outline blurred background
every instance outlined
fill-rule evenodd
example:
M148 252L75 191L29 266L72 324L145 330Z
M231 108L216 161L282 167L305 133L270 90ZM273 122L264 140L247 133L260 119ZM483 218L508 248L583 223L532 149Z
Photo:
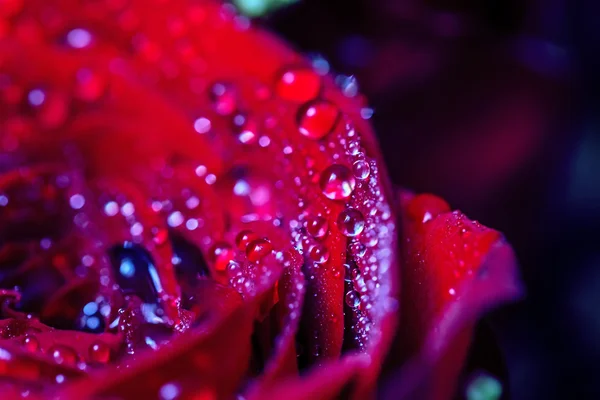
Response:
M420 191L437 193L473 218L502 231L516 249L528 294L526 300L492 313L481 326L471 355L472 367L484 363L483 368L499 380L503 399L577 399L600 398L600 181L600 145L597 89L600 79L600 1L591 0L235 0L237 7L270 29L276 31L303 52L322 55L333 72L352 75L374 109L373 121L394 182ZM493 379L483 386L484 398L464 390L456 396L473 400L499 398Z

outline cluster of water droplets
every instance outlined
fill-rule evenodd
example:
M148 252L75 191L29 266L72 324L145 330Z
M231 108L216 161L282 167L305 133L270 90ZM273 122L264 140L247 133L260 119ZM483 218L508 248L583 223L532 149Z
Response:
M389 272L395 246L395 229L377 162L362 144L360 136L337 103L324 94L332 83L322 77L330 71L327 61L315 56L310 66L304 64L284 66L270 82L253 82L252 99L244 98L248 85L226 77L207 80L202 75L207 63L185 34L190 28L204 24L201 7L186 14L186 18L170 18L167 27L173 47L142 33L134 34L127 48L144 67L139 80L161 90L180 86L186 89L170 93L189 117L189 131L216 150L228 164L224 170L212 170L204 160L193 160L193 165L182 166L169 160L149 173L160 181L142 198L116 186L107 191L81 184L65 184L73 224L82 236L92 236L79 256L82 271L98 272L101 292L83 306L78 328L95 332L106 328L120 331L125 337L127 354L137 352L140 324L188 327L175 312L181 306L166 271L176 270L184 261L171 244L173 232L180 234L201 250L210 265L211 278L229 285L248 300L276 283L285 285L285 323L275 345L286 346L297 332L305 292L318 269L346 281L343 301L353 315L351 329L360 348L365 346L389 303ZM105 71L90 65L76 70L71 92L44 84L24 88L0 74L0 87L14 91L14 108L24 106L30 120L14 120L4 126L8 138L2 144L4 150L17 151L26 131L35 132L31 121L47 130L62 128L70 117L109 100L110 81ZM251 179L237 178L225 197L249 197L251 210L238 219L237 209L226 209L222 231L215 232L210 208L205 207L205 193L221 195L220 185L231 179L226 172L236 168L237 155L271 156L275 178L270 187L253 184ZM59 39L74 52L85 52L103 39L84 26L72 26ZM275 248L270 239L243 227L245 223L266 220L289 236L290 248ZM125 2L114 2L110 13L123 32L134 32L142 23ZM143 268L159 304L154 304L141 294L127 293L127 285ZM346 264L334 265L328 240L332 232L341 234L346 242ZM90 345L87 359L93 363L107 363L114 357L107 345L99 341ZM81 358L66 346L44 350L59 364L79 364ZM358 97L358 87L354 77L339 76L336 81L345 97ZM159 395L165 399L177 398L181 391L175 382L162 385ZM248 21L223 8L222 19L233 20L237 30L247 29ZM114 59L108 68L113 75L126 76L125 60ZM31 352L41 351L35 335L27 335L21 344ZM120 245L117 266L106 260L109 246ZM152 349L160 347L159 337L148 334L142 340ZM109 299L113 291L127 296L114 310ZM263 210L266 203L285 204L284 209L273 212ZM0 208L13 201L7 193L0 195ZM369 119L373 110L362 106L360 117ZM48 238L41 247L49 248L54 245ZM193 101L204 97L209 107ZM260 111L247 105L260 101ZM275 189L287 197L276 200ZM315 160L307 155L319 150ZM108 235L98 234L108 225ZM250 153L267 149L270 153ZM292 130L286 123L293 119ZM142 257L144 265L135 264ZM299 268L302 261L308 268Z

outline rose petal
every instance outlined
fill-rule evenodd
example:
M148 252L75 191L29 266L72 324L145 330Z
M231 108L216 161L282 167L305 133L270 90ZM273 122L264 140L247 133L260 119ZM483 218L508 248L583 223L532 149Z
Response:
M214 319L200 329L193 329L173 339L169 344L162 347L160 352L145 352L129 364L128 368L111 367L76 382L60 391L58 395L67 398L86 398L96 396L115 396L127 398L156 398L163 387L170 384L175 386L183 396L201 391L216 398L227 398L234 394L245 374L250 354L250 337L252 329L254 303L238 307L225 317Z
M404 224L403 256L404 260L401 323L395 347L389 358L395 363L409 360L382 388L383 398L422 399L444 399L452 397L458 375L466 355L475 321L484 313L498 304L518 298L523 292L517 277L516 264L513 252L499 233L467 219L462 213L449 211L444 201L429 195L414 196L402 191L400 206Z
M184 212L181 199L184 191L197 190L207 202L195 224L185 224L185 238L207 255L211 278L234 287L255 307L246 309L250 323L258 308L266 330L273 324L279 331L279 343L266 367L266 382L281 374L294 373L294 335L304 345L301 366L318 365L359 348L369 353L371 361L361 372L358 394L372 387L394 326L393 303L396 268L394 210L389 209L391 190L370 127L360 116L362 100L346 98L330 78L321 78L301 57L262 31L249 28L226 7L209 1L192 4L186 1L155 2L152 7L140 0L119 3L62 1L54 5L49 15L44 1L35 0L11 21L13 43L4 43L3 64L25 92L34 81L49 85L48 99L32 119L49 136L16 124L24 158L35 162L64 153L64 142L72 143L77 150L66 165L77 172L78 190L99 198L115 188L137 212L103 225L98 217L88 218L111 240L126 241L135 235L123 227L133 218L145 227L137 242L153 256L158 276L154 285L163 301L165 312L178 328L186 313L178 315L179 297L169 244L161 249L154 248L146 233L156 228L154 239L165 238L159 218L150 214L148 200L157 197L161 210ZM190 365L183 352L199 346L211 360L217 360L216 352L226 352L239 363L247 353L245 324L239 349L214 338L213 349L196 342L197 327L179 337L154 356L139 355L146 363L131 362L132 371L120 376L113 370L81 384L78 394L129 393L127 387L147 383L146 394L153 396L165 381L157 379L159 365L149 365L152 359L169 373L189 373L174 362ZM247 221L267 220L280 232L267 235L275 250L261 258L246 248L245 255L237 252L244 276L222 276L226 264L210 257L215 244L229 243ZM362 294L360 309L351 310L351 335L344 336L344 262L355 260L360 276L355 286ZM369 235L343 233L337 222L348 206L363 214ZM309 91L276 85L287 68L302 68L313 86ZM344 189L354 193L327 193L321 182L334 164L347 173ZM279 256L289 250L291 237L293 246L304 254L303 265L295 261L290 273L270 292L285 262ZM138 298L126 299L119 327L127 331L140 324ZM306 234L307 218L320 215L329 222L326 236ZM89 43L75 46L68 37L76 25L91 32ZM369 170L355 186L352 170L355 161L367 162ZM92 69L98 78L92 86L79 87L82 68ZM224 381L215 382L219 395L232 393L236 386ZM198 161L192 177L186 175L178 182L171 177ZM263 332L264 355L271 355L272 332ZM299 300L305 285L307 294L301 324ZM140 339L138 331L125 335L128 345ZM183 230L181 214L170 228ZM254 196L244 194L244 185L252 187ZM189 382L183 382L184 389L197 390ZM76 85L73 99L66 89ZM221 377L220 372L206 371L207 375ZM102 248L114 244L101 239ZM191 179L202 180L207 184L197 185ZM240 141L239 127L247 137ZM106 391L99 390L101 383L108 385ZM254 135L264 135L255 143Z

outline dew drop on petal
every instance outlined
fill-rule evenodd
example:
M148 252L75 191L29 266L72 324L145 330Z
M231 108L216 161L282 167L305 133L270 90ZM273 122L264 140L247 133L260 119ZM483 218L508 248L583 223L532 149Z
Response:
M319 94L321 87L321 78L314 70L306 68L295 68L284 71L278 79L275 85L275 90L278 96L285 100L299 103L303 103L315 99Z
M209 252L209 258L214 264L216 270L220 272L225 271L230 262L234 257L234 251L228 243L223 242L219 242L212 246Z
M309 255L312 260L316 263L321 264L327 262L329 259L329 252L326 247L319 244L315 244L310 247L309 251Z
M69 347L62 345L55 345L48 350L48 354L54 359L56 363L61 364L75 365L78 361L78 357L75 351Z
M230 115L236 110L237 106L237 94L235 88L231 85L227 83L218 82L213 84L210 90L210 95L213 106L216 112L221 115Z
M339 164L333 164L327 168L321 173L320 180L320 187L324 195L331 200L344 200L349 198L355 188L356 182L354 177L351 172L346 166Z
M194 129L197 133L202 134L208 133L211 129L211 121L208 119L204 117L199 117L201 118L197 118L194 122Z
M305 225L307 231L313 238L320 239L326 236L329 228L327 219L320 215L314 215L316 216L311 216L307 218Z
M340 112L337 106L330 102L322 100L311 102L300 108L297 119L298 127L301 134L311 139L321 139L331 132L339 118Z
M171 382L164 384L159 390L159 396L160 400L173 400L177 399L180 394L180 390L179 386Z
M86 47L90 44L92 40L92 36L89 31L81 28L75 28L67 33L67 43L72 47L77 49L81 49Z
M246 249L246 253L247 257L250 262L254 262L258 261L267 255L273 250L272 245L269 240L265 239L258 239L249 243Z
M110 201L105 204L103 208L104 210L104 214L108 216L113 216L117 215L119 211L119 207L117 203L113 201Z
M361 212L355 209L349 208L340 213L338 217L337 222L338 227L343 234L348 237L354 237L358 235L363 232L365 225L364 217Z
M418 194L409 203L407 207L408 216L415 221L424 223L429 221L442 213L450 211L450 207L446 201L434 195L428 194Z
M39 107L40 106L44 103L46 96L45 92L43 90L39 89L32 89L28 94L28 100L29 104L35 107Z
M92 362L103 363L107 363L110 359L110 350L109 346L101 342L97 342L90 345L89 350L89 357Z
M352 308L357 308L360 304L360 297L359 293L354 290L350 290L346 293L345 297L345 301L348 306Z
M368 162L364 160L358 160L354 162L352 167L354 176L358 179L363 180L367 179L369 177L370 173L370 167Z
M174 212L170 214L167 218L167 222L170 227L174 228L179 226L184 223L184 219L183 214L179 211L174 211Z
M39 340L34 336L30 335L26 335L23 340L23 345L26 350L31 352L35 352L39 350L40 346Z
M252 231L250 230L243 230L238 233L238 234L235 239L236 245L240 250L245 251L248 246L249 243L255 240L259 239L258 235Z
M78 210L82 208L85 204L85 197L80 194L75 194L70 197L69 201L70 205L73 209Z
M256 143L258 139L259 129L258 123L255 119L239 114L234 117L234 129L236 132L238 141L243 144L251 144Z

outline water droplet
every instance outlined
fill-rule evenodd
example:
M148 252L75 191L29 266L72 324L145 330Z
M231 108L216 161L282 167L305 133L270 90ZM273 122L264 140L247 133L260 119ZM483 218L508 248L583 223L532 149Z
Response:
M269 240L265 239L257 239L248 244L246 249L246 253L247 257L250 262L255 262L261 259L267 255L273 250L272 245Z
M410 218L416 221L424 223L429 221L440 214L446 212L450 211L450 207L446 201L436 196L429 194L421 194L414 197L409 203L407 207L407 211Z
M370 167L368 162L364 160L358 160L353 163L353 173L356 178L362 180L364 180L368 178L370 174Z
M48 354L54 359L56 363L61 364L75 365L77 363L78 359L77 353L69 347L62 345L55 345L48 350Z
M355 179L350 170L346 166L339 164L333 164L323 171L320 178L320 186L323 194L328 198L332 200L344 200L349 198L355 188Z
M237 106L237 94L234 87L232 85L225 83L217 82L211 87L210 92L211 99L214 108L217 113L221 115L230 115L236 110Z
M324 76L328 74L330 69L330 66L328 61L322 56L318 54L315 54L311 56L312 64L313 68L318 75Z
M211 173L206 176L205 181L207 184L211 185L215 183L217 178L215 177L217 176Z
M26 350L31 352L35 352L39 350L40 346L39 340L34 336L32 335L26 335L23 340L23 346Z
M46 95L44 91L40 89L32 89L28 94L28 101L32 106L37 107L41 106L44 102L46 98Z
M255 240L259 239L258 235L252 231L250 230L243 230L238 233L238 234L235 239L236 245L240 250L245 251L246 251L247 248L249 243Z
M359 293L354 290L350 290L346 293L345 297L345 301L348 306L352 308L357 308L360 304L360 297Z
M269 146L271 142L271 139L267 136L261 136L258 142L260 146L264 148Z
M73 209L78 210L82 208L85 204L85 198L80 194L75 194L70 197L69 201L70 205Z
M327 219L319 215L311 216L307 218L305 225L307 232L316 239L320 239L326 236L329 228Z
M318 100L307 104L300 109L298 115L297 119L300 133L305 136L311 139L321 139L332 131L340 115L340 111L336 105L330 102L322 100Z
M327 262L329 259L329 252L326 247L319 244L315 244L310 247L309 251L309 255L312 260L316 263L321 264Z
M117 203L113 201L108 201L104 206L104 214L108 216L115 216L119 211L119 207Z
M144 302L151 303L156 302L156 293L161 291L161 283L156 277L156 268L150 255L146 249L138 245L134 245L127 241L124 245L114 246L109 250L110 261L115 271L114 275L119 286L125 294L134 294L140 297ZM95 318L88 318L86 323L90 329L94 330L100 326L95 326L102 321L94 317Z
M230 277L234 277L240 274L241 272L241 268L239 263L235 261L231 260L228 265L227 268L227 272Z
M361 147L360 149L360 144L358 141L354 140L349 143L348 142L347 154L354 156L358 155L360 153Z
M344 270L344 280L348 282L352 281L352 273L354 269L354 266L348 263L344 263L346 264L343 264Z
M294 102L303 103L315 99L319 94L321 87L321 78L314 70L306 68L296 68L285 71L278 79L275 86L275 90L278 96L285 100Z
M356 256L361 257L365 255L367 249L365 245L359 242L353 242L350 246L351 252L356 255Z
M121 213L124 217L128 217L132 216L135 212L135 206L130 202L126 202L121 208Z
M97 342L92 344L89 348L89 357L91 361L99 363L107 363L110 359L110 347L104 343L101 342Z
M336 82L342 91L343 94L347 97L353 97L357 95L359 90L358 86L358 82L354 76L348 76L340 75L336 78Z
M350 237L354 237L358 235L363 232L365 225L364 217L361 212L355 209L349 208L340 213L337 220L337 225L340 230L345 236Z
M84 29L80 28L75 28L67 33L67 43L72 47L77 49L81 49L89 46L92 40L92 36L90 32Z
M256 120L247 116L239 114L234 119L234 128L236 131L238 141L243 144L251 144L255 143L258 139L259 126Z
M180 390L179 386L175 384L170 382L163 385L159 390L160 399L163 400L175 400L180 394Z
M232 259L234 258L235 254L233 250L229 244L224 242L219 242L212 246L209 252L209 260L214 263L215 270L220 272L225 271L229 264Z
M361 107L360 113L361 117L366 120L370 119L373 115L374 114L374 110L371 108L367 107L363 107L362 109Z
M183 214L179 211L173 211L167 218L167 222L170 227L174 228L179 226L184 223L184 218Z
M211 128L211 122L209 119L202 117L198 118L194 121L194 128L197 133L204 134L209 132Z

